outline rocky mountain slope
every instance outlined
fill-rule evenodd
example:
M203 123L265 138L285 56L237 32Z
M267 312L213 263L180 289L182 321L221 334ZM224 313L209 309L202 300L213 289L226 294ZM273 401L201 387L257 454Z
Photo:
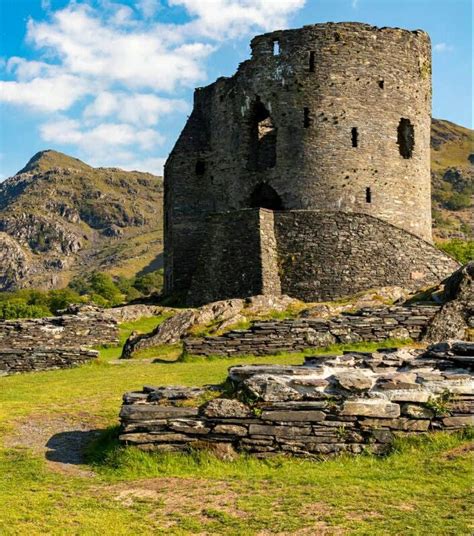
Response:
M163 186L162 179L147 173L129 172L114 168L93 168L79 160L58 152L49 150L37 153L19 173L0 184L0 290L28 287L54 288L64 286L72 277L96 270L129 277L143 271L160 268L162 258L162 218ZM474 232L474 131L443 120L433 119L431 142L434 231L435 239L443 240L451 238L472 239Z
M474 131L444 120L433 119L432 125L431 140L432 195L433 205L434 238L440 240L448 238L472 239L474 234Z
M19 173L0 184L0 290L28 287L54 288L64 286L73 276L94 270L131 276L142 270L159 267L162 249L162 179L147 173L129 172L113 168L93 168L76 159L55 151L44 151L35 155Z

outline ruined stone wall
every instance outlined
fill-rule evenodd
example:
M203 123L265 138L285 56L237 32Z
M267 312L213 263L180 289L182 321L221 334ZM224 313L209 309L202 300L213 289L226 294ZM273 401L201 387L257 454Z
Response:
M188 290L205 234L206 216L213 212L224 212L257 206L287 210L323 210L367 213L431 241L429 149L431 94L431 63L429 38L425 32L375 27L354 23L328 23L262 35L252 40L252 58L242 64L233 78L221 78L209 86L196 90L193 111L165 166L165 289L167 293ZM279 54L273 54L274 42L278 42Z
M278 248L282 292L305 301L322 301L350 295L371 288L394 285L413 290L438 283L459 267L458 263L422 239L369 215L330 212L292 211L288 212L275 212L275 232Z
M394 285L413 290L438 283L459 267L458 263L422 239L370 215L329 211L271 211L263 209L247 209L228 213L222 213L209 216L207 224L207 236L202 245L197 268L188 297L188 303L196 305L229 298L249 296L253 294L286 294L304 301L322 301L350 295L372 288Z
M189 338L184 341L184 352L193 355L220 355L230 357L240 355L270 355L279 352L296 352L310 348L323 347L335 343L376 342L391 338L419 340L425 333L428 326L440 308L439 306L398 306L362 309L355 314L345 314L329 319L320 319L302 318L277 321L268 321L256 322L247 330L230 331L222 335L198 338Z
M67 368L79 365L95 359L99 356L99 352L82 348L62 348L42 347L37 346L28 348L0 348L0 376L28 372Z
M87 314L67 315L36 319L24 319L0 321L0 349L17 349L42 347L55 348L78 348L82 346L92 346L104 344L118 344L118 329L116 320L104 317L100 312L96 314Z
M224 395L204 404L199 403L200 398L209 393L204 388L146 387L142 392L125 393L121 413L121 442L144 450L161 452L205 448L230 456L234 449L262 457L284 454L313 457L343 452L358 453L369 451L379 453L387 451L396 436L439 430L458 430L474 424L474 385L472 375L474 346L467 343L443 344L431 347L427 352L382 350L372 353L347 353L342 356L317 357L300 366L256 365L231 367L228 376L235 388L233 395ZM214 386L217 395L222 386Z

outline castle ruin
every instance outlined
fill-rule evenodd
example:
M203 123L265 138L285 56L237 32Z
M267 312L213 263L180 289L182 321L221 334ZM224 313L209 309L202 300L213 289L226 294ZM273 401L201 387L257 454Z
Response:
M358 23L328 23L259 35L251 41L252 57L240 65L235 75L196 90L192 112L165 166L165 293L185 296L189 304L200 304L220 299L261 294L286 294L308 301L332 299L379 286L394 285L415 288L436 283L457 268L457 263L432 246L430 184L431 60L430 40L426 32L376 27Z

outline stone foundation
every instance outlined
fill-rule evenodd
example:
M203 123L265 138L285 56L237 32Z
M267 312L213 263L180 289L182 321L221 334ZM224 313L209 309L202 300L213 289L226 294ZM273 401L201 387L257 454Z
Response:
M472 371L474 360L474 344L460 342L435 344L424 352L417 350L382 350L372 353L349 352L343 355L308 358L302 366L259 365L230 367L227 385L233 386L232 395L223 395L201 405L198 400L223 387L197 388L173 387L145 387L142 391L125 394L121 411L121 442L144 450L161 451L177 451L203 447L223 451L241 451L264 457L280 454L314 457L343 452L358 453L368 450L379 453L386 451L396 436L438 430L458 430L474 424L474 385Z
M99 356L99 352L92 350L81 348L64 348L37 347L33 348L0 348L0 376L26 372L49 370L53 369L68 368L82 364L95 359Z
M365 308L353 314L345 314L329 319L320 319L302 318L279 321L255 322L250 329L230 331L218 337L189 338L184 341L184 349L186 353L194 355L219 355L226 356L245 355L266 355L278 352L294 352L317 347L322 347L335 343L352 343L361 341L378 342L390 338L419 340L424 334L428 326L441 307L432 305L418 305L414 306L399 306L372 308Z

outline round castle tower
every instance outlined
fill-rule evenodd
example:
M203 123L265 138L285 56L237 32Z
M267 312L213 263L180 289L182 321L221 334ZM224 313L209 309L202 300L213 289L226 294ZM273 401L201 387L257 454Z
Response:
M206 218L211 214L253 208L262 208L278 211L322 211L367 214L431 242L430 162L431 84L431 52L429 36L425 32L375 27L358 23L327 23L274 32L255 37L251 42L252 58L241 64L233 77L219 79L208 87L196 89L193 111L165 166L165 243L166 289L176 291L188 289L197 261L189 258L199 254L206 231Z

